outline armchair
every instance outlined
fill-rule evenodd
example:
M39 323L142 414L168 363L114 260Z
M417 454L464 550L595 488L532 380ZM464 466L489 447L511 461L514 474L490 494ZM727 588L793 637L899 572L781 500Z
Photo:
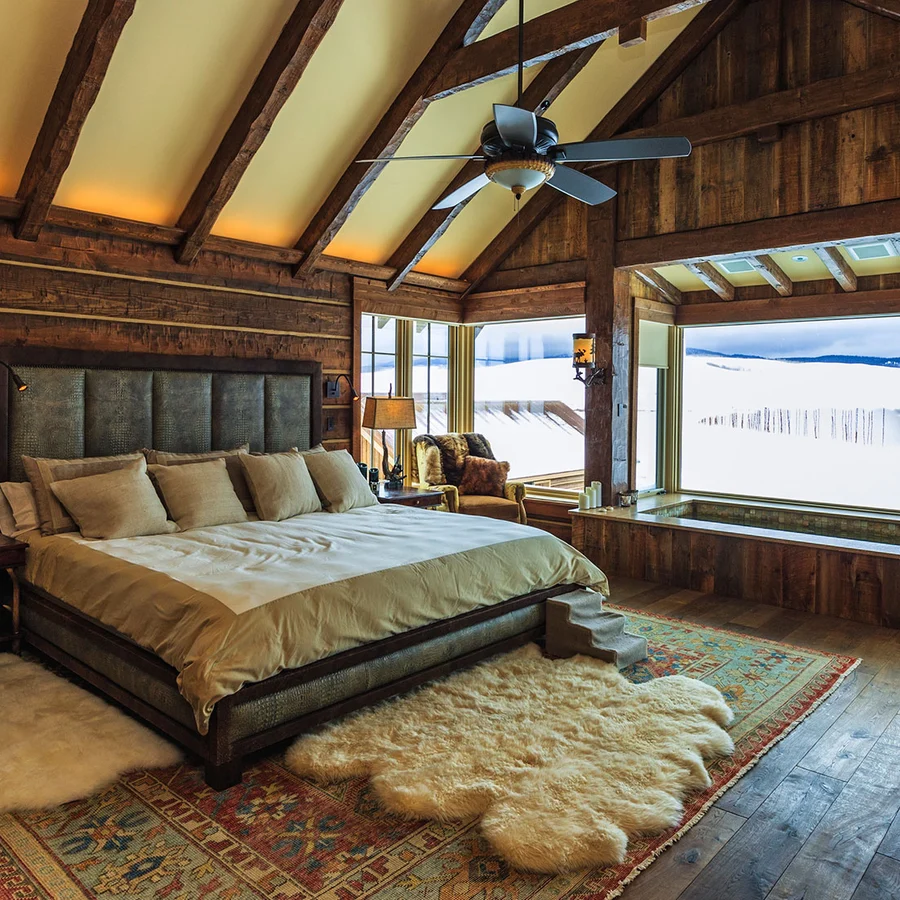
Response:
M508 520L527 525L527 517L524 504L525 486L524 482L506 481L503 497L473 494L460 494L459 487L467 456L496 459L485 436L475 433L438 435L419 435L413 439L414 452L411 463L411 475L414 482L424 487L438 488L443 491L448 511Z

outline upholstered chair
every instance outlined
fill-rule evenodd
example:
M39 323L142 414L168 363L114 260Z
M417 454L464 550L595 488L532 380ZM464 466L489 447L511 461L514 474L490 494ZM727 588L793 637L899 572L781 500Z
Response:
M460 492L466 458L470 456L491 460L495 459L489 443L483 435L474 433L439 435L419 435L413 439L414 452L412 457L411 474L413 482L423 487L438 488L443 491L448 511L508 520L524 524L528 523L524 504L525 486L523 482L507 481L503 489L503 496L484 495Z

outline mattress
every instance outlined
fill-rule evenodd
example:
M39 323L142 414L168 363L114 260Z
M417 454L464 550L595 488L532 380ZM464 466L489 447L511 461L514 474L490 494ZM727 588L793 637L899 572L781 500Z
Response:
M344 650L538 590L572 582L608 595L605 575L577 550L543 531L507 522L387 505L336 513L312 513L277 523L258 521L190 530L182 533L93 542L73 535L30 536L26 580L154 652L178 671L179 689L193 709L198 730L205 734L216 702L252 682L313 662Z

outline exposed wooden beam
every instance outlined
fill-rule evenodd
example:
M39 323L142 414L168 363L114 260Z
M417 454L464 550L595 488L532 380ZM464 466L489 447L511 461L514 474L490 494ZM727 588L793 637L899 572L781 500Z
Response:
M663 17L702 4L705 0L592 0L575 0L569 4L527 21L524 33L524 59L526 67L547 61L559 55L597 43L615 34L621 25L644 18L651 19ZM430 99L437 99L514 72L518 63L518 28L509 28L484 40L457 49L430 89Z
M414 267L445 232L455 218L470 201L466 200L451 209L430 209L418 222L386 263L397 270L397 274L389 286L392 291L400 285ZM544 67L523 94L523 107L538 112L551 105L584 67L599 47L599 44L554 59ZM474 160L467 163L452 181L437 194L435 200L459 188L483 172L484 162ZM473 153L479 152L479 147L474 147Z
M617 242L617 266L631 268L693 262L730 256L807 249L811 246L835 245L853 239L889 240L900 231L900 200L893 199L828 210L821 210L735 224L723 225Z
M287 21L241 106L208 165L176 225L187 232L176 254L178 261L186 264L193 260L208 237L223 208L233 194L251 161L261 146L281 109L293 91L320 43L334 22L344 0L298 0L296 7Z
M735 297L735 288L710 262L696 262L687 264L687 268L701 280L709 289L713 291L724 301L733 301Z
M817 254L826 267L844 291L855 292L858 286L857 276L837 248L833 246L815 248Z
M676 306L681 304L682 300L682 295L680 290L653 268L635 269L635 274L646 284L659 294L666 302Z
M655 61L589 135L586 140L603 140L613 137L644 111L684 70L690 63L720 32L745 4L746 0L711 0L688 24L683 31ZM553 208L565 199L550 188L542 188L535 195L465 271L462 277L473 285L473 292L487 276L491 274Z
M849 2L865 10L896 20L900 20L900 0L849 0Z
M35 241L40 233L61 180L70 163L83 126L99 92L114 51L124 28L134 9L135 0L89 0L64 65L20 183L17 196L24 204L16 229L17 238Z
M582 316L585 312L585 280L568 283L543 285L516 289L485 292L470 295L464 305L463 324L469 324L500 321L568 316Z
M619 26L618 35L619 46L625 48L645 43L647 38L647 18L640 18Z
M360 301L362 311L385 315L413 318L423 318L460 324L463 315L464 307L459 296L450 293L427 290L406 285L399 290L391 292L387 290L384 282L357 277L353 281L354 299Z
M853 74L823 79L804 86L766 95L741 103L709 110L695 115L676 119L645 128L630 131L621 136L629 138L670 135L685 135L695 146L764 132L775 126L796 123L840 114L857 109L900 100L900 60L887 65Z
M714 324L724 324L791 319L874 316L900 313L900 288L861 290L851 296L843 292L828 294L813 294L757 300L738 300L728 304L717 302L684 304L676 309L676 324L683 325Z
M745 257L752 267L782 296L790 296L793 292L793 283L789 276L774 261L768 254Z
M461 4L415 71L358 152L355 157L372 159L392 156L427 107L429 88L450 57L470 34L474 24L480 22L485 26L492 13L502 5L503 0L462 0ZM353 210L385 166L386 162L363 164L354 162L350 163L329 195L317 211L294 247L303 254L294 275L309 274L315 267L318 260Z

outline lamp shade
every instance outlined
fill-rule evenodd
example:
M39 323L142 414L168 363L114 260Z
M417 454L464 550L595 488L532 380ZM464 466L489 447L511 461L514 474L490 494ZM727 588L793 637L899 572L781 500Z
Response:
M413 398L371 396L366 398L362 424L362 427L385 430L398 429L416 429L415 402Z
M573 334L573 366L577 368L589 368L594 366L595 362L595 334L580 333L578 334Z

